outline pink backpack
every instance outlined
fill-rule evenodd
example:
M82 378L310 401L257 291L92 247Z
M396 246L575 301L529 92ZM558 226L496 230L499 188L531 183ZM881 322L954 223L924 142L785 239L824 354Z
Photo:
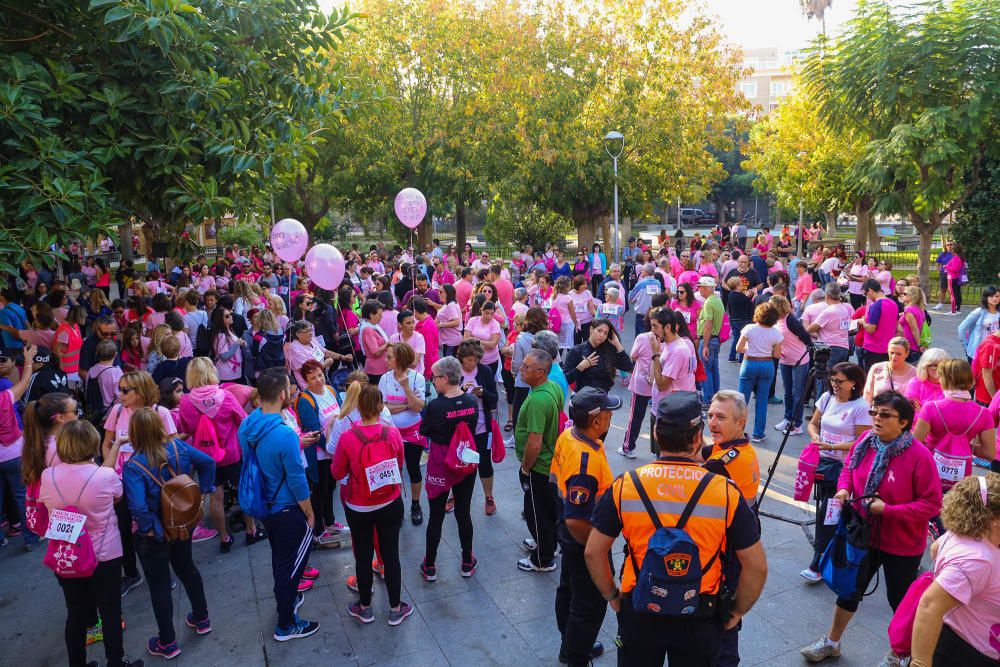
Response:
M52 538L50 537L43 563L62 578L81 578L91 576L98 564L92 540L84 525L75 542ZM100 467L96 467L81 489L75 502L67 505L56 483L55 476L55 468L50 468L53 486L59 495L64 507L53 511L52 521L59 522L60 514L82 515L77 506L84 491Z
M799 501L809 501L814 483L816 470L820 459L820 451L818 443L810 442L803 450L799 459L796 478L794 486L794 500Z
M720 343L725 343L730 339L732 334L731 325L729 318L728 313L724 313L723 319L719 334Z
M933 454L937 470L942 483L944 492L966 477L972 474L973 455L970 442L969 432L980 420L981 412L973 419L963 433L957 434L950 431L946 420L940 410L940 401L931 401L935 408L945 428L945 434L936 445ZM985 410L980 406L980 411Z
M48 526L49 516L47 507L39 500L40 490L40 479L26 486L25 497L25 521L28 529L33 533L40 536L45 534Z
M194 446L204 453L212 457L217 464L222 461L226 453L219 441L217 431L211 418L202 413L199 418L195 431L192 438Z
M562 326L562 318L558 309L553 306L548 313L549 329L558 334L561 330Z
M463 421L457 425L450 441L445 458L445 465L455 473L463 476L476 471L478 464L472 463L465 463L461 458L463 451L470 449L476 452L476 447L473 435L467 423Z

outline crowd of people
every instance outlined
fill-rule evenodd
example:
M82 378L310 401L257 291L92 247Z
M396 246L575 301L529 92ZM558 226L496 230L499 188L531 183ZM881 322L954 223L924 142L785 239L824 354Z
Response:
M264 244L163 267L150 259L141 275L130 262L113 269L74 243L60 267L37 267L26 261L0 293L0 491L5 545L18 536L27 551L46 538L46 564L54 570L66 600L65 646L71 666L86 666L86 645L102 640L109 665L142 665L124 656L121 599L146 581L157 627L146 652L169 660L181 653L170 590L176 577L191 603L184 622L198 636L212 632L209 605L191 543L213 541L228 554L241 531L245 545L270 544L278 642L309 637L320 625L298 614L320 571L309 562L313 547L352 544L356 568L345 584L358 595L347 612L363 624L375 622L372 593L376 576L387 586L387 623L398 626L414 611L402 597L401 568L416 567L425 582L478 571L472 506L479 478L483 515L521 511L527 532L516 567L527 572L561 571L554 604L562 663L585 665L605 651L597 636L609 605L619 618L619 665L737 665L741 622L760 594L768 572L757 513L761 477L757 451L775 430L784 438L800 438L817 519L813 558L800 573L806 583L825 582L848 515L868 529L867 556L853 589L838 592L830 631L801 652L812 663L840 655L843 636L872 578L881 570L891 608L903 610L929 539L934 540L934 574L913 621L912 657L893 650L883 665L986 665L1000 660L1000 469L995 461L1000 401L1000 289L990 286L957 328L964 355L957 359L932 343L932 312L960 313L965 267L961 249L949 241L939 257L941 300L932 308L914 276L897 277L889 264L823 241L823 229L813 226L801 256L789 231L747 238L744 225L692 237L661 237L659 247L634 237L616 258L597 244L567 259L560 247L523 248L507 258L455 247L346 249L344 281L333 291L314 286L301 264L282 262ZM494 495L494 477L509 449L517 460L524 504L503 508ZM457 523L462 563L455 574L437 564L443 524L449 512ZM400 533L407 519L426 532L421 562L400 563ZM614 478L606 452L635 460L639 439L648 439L653 461ZM740 366L737 387L723 387L719 357ZM628 545L617 583L610 553L619 534ZM608 441L613 411L628 410L624 436ZM781 422L767 423L771 404L783 404Z

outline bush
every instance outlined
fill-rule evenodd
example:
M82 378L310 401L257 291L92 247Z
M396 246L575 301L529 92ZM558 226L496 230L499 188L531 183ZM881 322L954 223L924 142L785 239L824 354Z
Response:
M572 220L552 211L542 209L535 204L527 205L506 202L498 195L488 209L484 233L489 244L519 248L529 244L535 248L544 248L549 242L565 246L565 237L575 230L575 226Z
M951 228L952 237L964 248L970 281L980 284L995 284L997 280L997 259L1000 255L1000 236L997 232L998 226L997 220L1000 213L1000 161L993 160L984 164L981 183L957 212L955 224Z
M264 235L262 231L255 226L248 223L237 223L239 224L221 226L218 235L218 242L223 246L227 246L236 243L242 248L248 248L254 244L258 244L262 242Z

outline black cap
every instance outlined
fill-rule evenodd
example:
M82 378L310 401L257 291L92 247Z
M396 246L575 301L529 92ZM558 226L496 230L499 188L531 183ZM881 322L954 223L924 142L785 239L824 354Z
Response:
M594 415L601 411L614 411L619 409L622 405L621 399L594 387L585 387L574 394L571 400L571 406L574 411L584 412Z
M702 419L702 408L699 393L688 391L676 391L661 399L656 409L657 429L672 428L689 429L697 425Z
M53 360L53 356L49 348L38 346L34 358L34 363L43 365L47 365Z

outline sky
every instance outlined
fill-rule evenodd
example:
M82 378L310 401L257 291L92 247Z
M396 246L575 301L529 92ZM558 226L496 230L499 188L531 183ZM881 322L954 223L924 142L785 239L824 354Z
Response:
M796 50L803 47L821 31L821 24L815 20L809 21L802 14L798 0L695 0L704 6L707 13L718 17L721 23L720 30L732 44L747 48L778 47L780 51ZM832 7L826 11L827 34L836 34L841 24L853 16L858 0L833 0ZM325 11L343 4L343 0L319 0L319 4Z
M807 20L802 13L798 0L701 0L708 13L718 16L721 24L720 30L732 44L748 48L777 47L782 51L802 48L821 31L821 24L816 20ZM827 34L836 34L843 23L853 17L858 0L833 0L832 6L826 13Z

